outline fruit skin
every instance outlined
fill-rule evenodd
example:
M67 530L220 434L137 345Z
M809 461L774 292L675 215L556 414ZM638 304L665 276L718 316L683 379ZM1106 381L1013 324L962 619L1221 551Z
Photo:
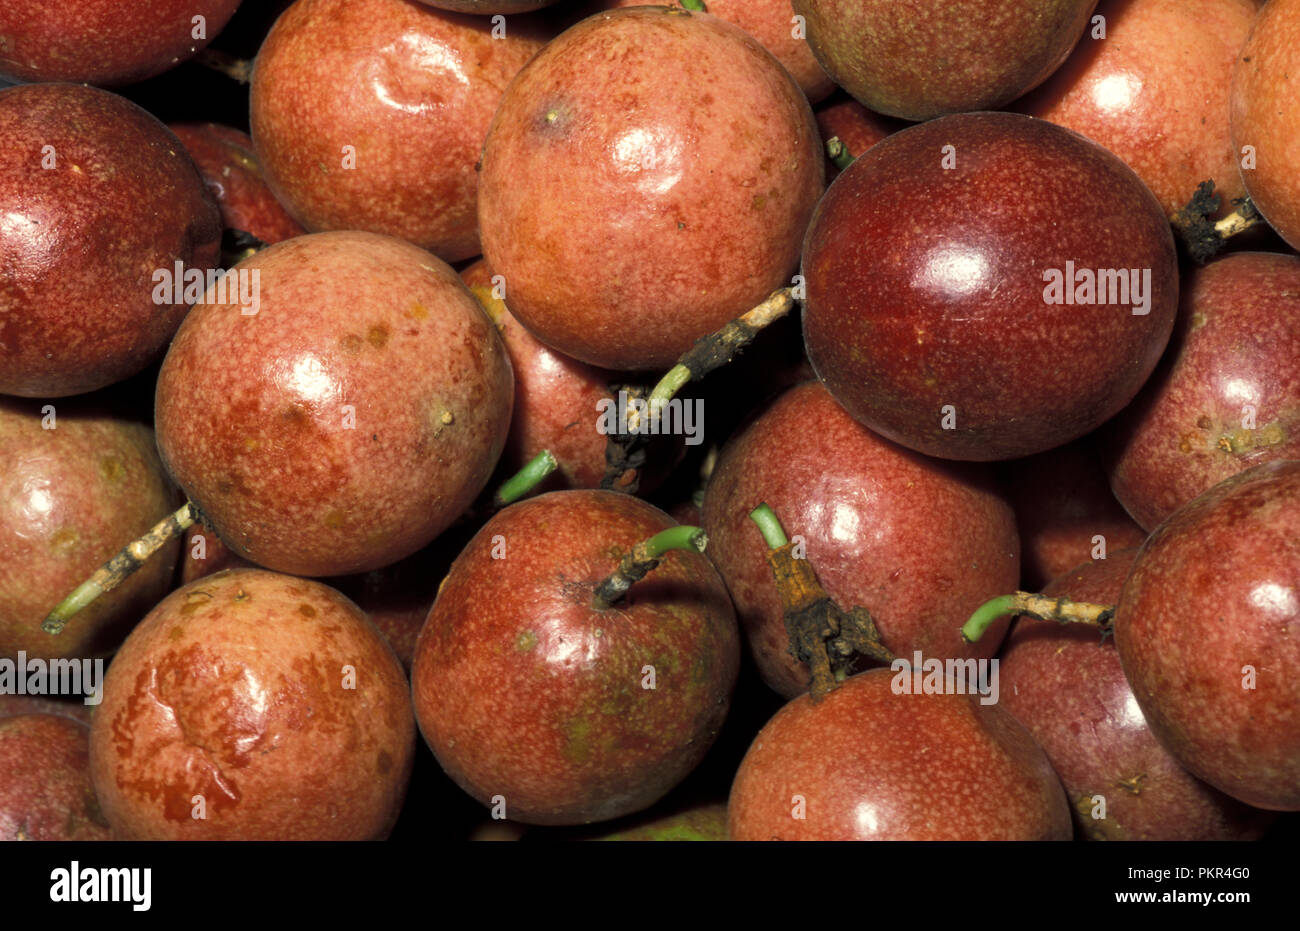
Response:
M1106 17L1106 39L1085 37L1068 60L1036 90L1014 105L1016 109L1080 132L1123 159L1154 192L1169 216L1187 204L1200 182L1212 178L1225 206L1245 195L1229 130L1229 89L1233 67L1256 14L1257 0L1102 0L1096 12Z
M45 841L93 841L110 839L110 832L98 805L89 775L88 730L86 724L58 715L37 713L0 718L0 841L30 840Z
M448 775L483 804L504 795L510 820L533 824L580 824L611 819L647 808L685 777L704 756L725 719L739 664L738 632L723 582L701 553L673 551L618 604L601 612L590 605L595 586L616 568L626 550L675 523L660 510L632 496L608 491L567 491L527 499L497 514L480 530L452 566L417 643L412 682L416 713L423 735ZM655 689L644 689L646 665L655 667ZM493 549L505 545L505 559L492 559Z
M822 68L805 39L794 35L793 10L791 0L709 0L706 13L736 24L756 39L775 56L797 82L811 103L816 103L828 97L835 89L835 84ZM601 0L594 5L598 10L647 5L645 0ZM664 0L663 5L682 7L681 1Z
M732 840L1066 840L1071 838L1070 814L1063 791L1043 752L1017 720L997 705L979 705L977 696L956 694L895 694L890 687L896 673L877 668L848 678L817 704L806 693L785 705L759 733L737 772L729 800L729 835ZM803 819L792 817L798 796L804 802Z
M912 120L925 120L948 113L1000 108L1042 82L1065 60L1083 33L1097 0L798 0L794 0L794 11L806 18L808 42L830 77L864 105L877 112Z
M808 691L809 668L791 656L780 600L761 534L747 515L764 501L776 512L789 537L803 536L807 557L831 598L845 610L860 605L869 610L887 647L910 660L915 649L933 657L990 657L996 652L1008 622L1000 621L977 644L966 644L958 633L963 622L984 601L1018 587L1020 562L1014 514L983 467L928 459L889 443L854 422L818 382L808 382L785 393L724 448L706 490L702 523L711 538L707 553L726 581L761 674L768 685L788 699Z
M163 472L150 427L125 417L105 398L58 401L50 420L39 401L0 398L0 658L14 658L23 650L32 658L88 658L107 655L119 644L134 623L169 590L179 545L172 541L121 586L82 610L56 638L41 631L40 624L59 602L119 550L179 506L179 498Z
M511 368L500 338L477 302L447 265L409 243L370 233L344 232L303 236L271 246L239 264L237 270L260 270L261 302L257 315L241 314L239 298L197 305L176 337L159 374L155 406L159 450L169 471L235 554L276 571L313 576L352 574L388 565L424 546L459 517L486 483L505 443L513 395Z
M1150 530L1184 504L1225 478L1265 461L1300 458L1300 257L1263 253L1234 253L1188 273L1174 334L1160 368L1131 406L1102 431L1110 481L1116 496L1138 523ZM1253 412L1254 428L1244 422Z
M248 232L269 245L302 234L306 231L288 214L269 189L253 150L251 137L237 129L214 123L175 123L168 127L184 145L220 207L224 228Z
M95 788L107 819L121 839L368 840L386 837L397 817L410 774L415 747L413 718L402 668L384 640L356 606L326 585L259 570L224 571L175 591L143 619L116 656L105 678L104 698L91 726L90 756ZM206 819L192 818L195 794L205 798ZM354 689L344 682L354 669Z
M518 13L533 11L551 5L556 0L420 0L418 1L437 9L484 15Z
M585 838L594 841L662 841L671 842L694 841L727 841L727 806L722 803L694 805L683 810L649 819L637 819L636 823L621 825L617 830Z
M1147 534L1126 512L1111 492L1091 436L1054 450L1006 463L1001 471L1008 498L1014 509L1021 546L1021 583L1023 590L1039 591L1044 585L1100 552L1095 537L1102 536L1106 554L1140 546Z
M1231 799L1187 773L1156 741L1135 703L1112 638L1103 640L1095 629L1018 618L1000 657L1000 705L1018 719L1042 746L1065 787L1079 836L1092 840L1245 840L1259 838L1274 817ZM1115 605L1138 550L1133 549L1112 552L1105 560L1086 562L1054 580L1043 589L1043 594L1099 604ZM1105 799L1105 818L1093 818L1096 795Z
M7 694L0 694L0 718L31 714L46 714L67 717L88 725L91 719L95 705L86 705L82 697L53 697Z
M803 321L809 359L831 392L860 423L896 442L929 455L966 460L1008 459L1044 451L1086 434L1125 407L1156 366L1174 323L1178 292L1177 261L1169 223L1154 196L1119 159L1070 130L1015 113L973 113L946 117L898 132L875 145L838 177L819 205L805 241L803 267L808 289ZM1129 304L1056 305L1047 303L1050 269L1063 278L1070 261L1077 270L1151 269L1149 314L1136 316ZM955 415L955 429L943 429L945 414ZM944 169L945 145L956 165Z
M797 265L799 243L824 182L816 124L805 97L771 55L738 27L708 15L661 7L641 7L598 14L577 24L547 46L512 82L493 121L482 157L479 210L484 256L508 281L510 310L547 346L591 364L618 370L668 368L693 342L753 307L789 280ZM691 81L664 81L665 73L690 74ZM593 66L612 57L618 65Z
M79 0L73 3L44 0L6 0L0 7L0 33L6 40L0 66L0 79L16 82L52 82L65 81L103 85L126 85L163 72L197 53L215 38L240 5L240 0ZM196 40L194 16L203 16L205 37Z
M485 260L479 260L461 273L461 277L494 322L504 341L515 376L515 402L506 449L503 455L503 470L512 475L545 449L554 455L565 488L598 488L605 473L605 456L608 437L597 432L598 404L612 396L609 386L627 380L617 373L581 362L550 349L527 331L497 296L497 285L504 283Z
M814 113L821 135L823 145L834 137L838 137L852 156L856 157L862 155L872 146L894 132L906 127L906 123L874 113L853 100L845 98L821 107ZM832 179L840 174L842 170L826 156L826 176Z
M1277 233L1293 247L1300 249L1300 156L1294 143L1300 128L1300 94L1296 93L1295 75L1300 72L1300 0L1271 0L1262 9L1241 52L1233 75L1231 93L1231 126L1234 151L1240 154L1247 145L1255 147L1255 168L1240 168L1241 178L1256 207Z
M1269 810L1300 810L1300 640L1295 635L1300 613L1300 460L1268 462L1221 482L1166 519L1144 545L1119 599L1114 625L1116 645L1139 706L1160 743L1193 774L1244 803ZM1253 689L1247 687L1248 666L1257 678Z
M511 22L503 38L492 38L493 24L487 19L440 12L407 0L298 0L278 19L258 54L251 84L250 119L253 140L268 184L288 210L309 230L363 230L404 238L453 263L480 253L476 209L477 164L485 136L505 86L550 37L537 23ZM353 146L355 167L345 165L346 146Z
M0 280L0 393L49 398L83 393L117 382L141 370L161 352L187 312L185 304L154 304L152 273L183 261L185 268L214 269L219 259L221 225L217 206L178 140L156 119L126 99L99 89L69 84L37 84L0 89L0 135L9 153L0 169L0 214L9 218L0 228L0 255L6 272ZM52 156L55 168L43 168Z

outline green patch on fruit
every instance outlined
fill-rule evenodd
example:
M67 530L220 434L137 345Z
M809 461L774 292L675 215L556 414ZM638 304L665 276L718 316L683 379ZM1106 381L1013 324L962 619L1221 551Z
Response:
M525 630L520 632L516 638L515 643L516 650L523 652L528 652L534 650L538 643L538 639L535 633L530 630Z
M126 469L119 459L112 457L107 457L100 460L99 467L100 473L105 480L115 482L121 481L126 476Z
M62 528L54 533L50 539L50 549L57 553L64 554L71 552L76 546L79 541L79 534L74 530L67 528Z

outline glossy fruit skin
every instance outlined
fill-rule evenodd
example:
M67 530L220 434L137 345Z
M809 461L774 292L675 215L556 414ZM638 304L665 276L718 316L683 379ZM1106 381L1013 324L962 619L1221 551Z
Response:
M775 56L797 82L812 104L827 98L835 89L835 84L822 68L805 39L795 36L792 0L711 0L707 4L707 13L738 25L757 40ZM594 7L605 9L647 5L645 0L601 0ZM662 5L682 6L681 0L666 0Z
M1155 198L1127 165L1076 133L1015 113L973 113L946 117L901 131L875 145L836 180L819 205L805 241L803 267L808 289L803 321L809 359L831 392L858 421L895 442L935 457L974 460L1006 459L1045 451L1086 434L1125 407L1156 366L1174 323L1178 293L1177 260L1168 221ZM1072 261L1076 270L1151 269L1148 314L1122 303L1076 305L1048 303L1051 270L1063 279Z
M1082 35L1097 0L798 0L794 0L794 11L806 18L808 43L831 78L864 105L880 113L912 120L926 120L945 114L1002 107L1040 83L1063 62Z
M495 38L489 19L442 12L405 0L298 0L277 21L257 55L249 101L252 136L270 188L298 220L311 231L360 229L406 239L453 263L479 254L476 208L476 166L491 119L506 85L549 37L537 23L510 22L503 38ZM351 145L354 168L345 163Z
M1225 478L1268 460L1300 458L1300 258L1290 255L1236 252L1188 273L1174 334L1162 365L1132 405L1103 431L1111 485L1120 501L1139 524L1150 530L1184 504Z
M1036 90L1014 105L1016 109L1080 132L1122 158L1154 192L1169 216L1185 206L1201 181L1213 180L1225 206L1245 195L1229 130L1229 88L1234 65L1256 14L1257 0L1102 0L1096 12L1106 17L1106 38L1097 40L1086 35L1068 60Z
M90 780L87 725L70 718L51 714L24 714L0 719L0 841L30 840L45 841L93 841L110 839L110 832L101 812Z
M718 18L674 8L644 7L597 14L574 26L545 48L517 77L505 94L483 149L479 211L484 257L508 280L510 311L546 345L589 364L622 370L667 368L697 339L746 311L789 282L797 264L799 243L824 182L816 126L807 101L784 69L743 30ZM663 80L671 72L690 73L690 82Z
M762 502L773 508L790 538L803 536L806 556L832 599L846 610L858 605L868 608L888 648L910 660L915 649L930 657L989 657L995 653L1008 624L999 621L978 644L967 644L958 636L961 625L978 606L999 593L1015 590L1019 581L1019 545L1013 513L984 467L929 459L900 448L858 425L815 380L787 391L724 448L706 490L702 522L711 539L707 552L727 583L757 665L768 685L788 699L808 691L809 668L791 657L781 604L761 534L747 515Z
M58 401L51 416L40 401L0 399L0 658L15 658L20 650L32 658L87 658L107 655L118 646L132 625L169 590L179 544L171 542L126 582L82 611L56 638L41 631L42 620L67 595L126 544L150 528L182 503L163 471L149 426L122 416L102 399Z
M851 99L844 99L819 107L815 114L823 144L834 138L839 138L846 148L849 154L855 157L862 155L871 147L886 137L908 125L902 121L876 114ZM826 161L826 174L831 180L842 172L827 156Z
M1241 153L1245 145L1255 147L1255 168L1240 167L1242 181L1256 206L1273 228L1294 248L1300 248L1300 156L1293 142L1300 131L1300 95L1296 90L1296 74L1300 72L1300 0L1270 0L1259 13L1247 42L1241 50L1233 76L1231 94L1231 124L1234 152Z
M1055 578L1102 553L1108 554L1139 546L1148 534L1129 516L1112 493L1098 457L1093 437L1086 438L1047 452L1006 463L1001 472L1007 496L1014 509L1021 546L1021 588L1036 592Z
M0 6L0 33L6 40L0 79L18 82L52 82L65 81L111 86L132 83L163 72L197 53L216 37L240 4L240 0L78 0L74 4L44 0L5 0ZM204 17L204 39L195 38L195 15Z
M725 718L739 666L738 631L724 584L703 555L672 551L614 607L600 612L591 607L592 593L630 547L675 524L667 515L640 499L609 491L566 491L529 498L497 514L477 534L452 566L417 643L412 679L416 712L422 733L448 775L483 804L504 795L510 820L546 825L581 824L611 819L647 808L685 777L704 756ZM644 688L647 665L655 668L655 689ZM503 560L490 556L497 545L505 545Z
M498 276L485 260L479 260L461 273L462 279L495 323L508 352L515 376L515 403L503 465L511 475L544 450L549 450L556 458L564 488L598 488L605 472L605 454L608 438L597 431L601 402L612 396L610 386L627 380L621 374L575 360L551 349L527 331L497 295L508 292L505 279Z
M326 585L259 570L235 570L217 574L177 590L155 608L132 633L110 666L91 730L90 755L95 788L108 821L120 839L193 840L362 840L386 838L397 816L409 778L415 746L413 717L402 668L381 636L355 605ZM206 819L191 817L196 794L206 799ZM344 684L351 668L354 688Z
M956 694L895 694L891 688L894 672L877 668L848 678L817 704L806 693L785 705L759 733L738 770L729 801L729 835L732 840L1068 840L1071 836L1070 816L1063 790L1044 753L1020 724L997 705L979 705L977 696ZM797 796L804 801L803 818L793 817Z
M301 236L262 250L236 268L261 271L261 302L258 314L242 314L239 301L197 304L173 343L159 375L155 406L159 449L169 471L235 554L270 569L308 576L340 575L377 569L419 550L459 517L486 483L505 443L513 395L513 375L501 340L478 304L447 265L409 243L376 234L349 232Z
M251 138L240 130L214 123L176 123L168 127L184 145L220 207L223 226L227 229L244 231L269 244L303 234L304 228L291 217L270 191L253 150Z
M1112 638L1103 640L1094 629L1018 618L1000 657L1000 702L1040 743L1065 787L1078 835L1089 840L1243 840L1259 838L1274 817L1239 803L1188 774L1156 741L1133 697ZM1128 549L1111 553L1106 560L1091 561L1061 575L1042 590L1044 594L1100 604L1115 604L1138 550ZM1096 797L1104 799L1105 817L1094 818L1102 812Z
M1221 482L1165 520L1143 547L1118 602L1114 628L1117 648L1136 699L1157 739L1189 772L1248 805L1273 810L1300 810L1300 643L1294 635L1300 610L1300 460L1268 462ZM1248 687L1248 666L1257 676L1253 689Z
M6 139L6 159L0 167L0 214L9 217L0 229L0 261L6 272L0 279L0 393L49 398L83 393L117 382L142 369L160 353L186 314L185 304L155 305L151 274L181 261L186 268L210 269L218 264L221 229L218 208L179 141L156 119L123 97L77 84L37 84L0 89L0 138Z

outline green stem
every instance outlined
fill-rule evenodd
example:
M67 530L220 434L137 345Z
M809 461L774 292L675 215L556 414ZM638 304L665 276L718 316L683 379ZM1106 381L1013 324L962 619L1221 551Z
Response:
M683 525L670 528L659 533L634 547L632 551L623 557L618 568L597 586L593 598L593 607L598 610L606 609L620 601L631 586L655 568L666 553L673 550L688 550L703 552L707 544L707 535L703 529L697 526Z
M42 623L42 628L47 634L58 635L73 616L87 607L102 595L112 591L169 541L179 537L183 531L194 524L198 516L197 509L188 500L183 506L150 529L145 535L130 543L111 559L97 570L54 608Z
M688 10L699 12L707 12L707 8L703 0L680 0L682 7Z
M556 470L558 464L555 458L549 450L544 450L535 457L517 473L501 485L495 494L494 501L499 508L516 501L534 489L539 483Z
M828 140L826 144L827 155L835 166L842 171L851 166L856 159L849 151L847 147L840 138L836 136Z
M980 606L961 629L962 637L968 642L973 643L980 639L990 625L1000 617L1014 614L1066 624L1080 624L1098 628L1105 636L1111 630L1115 607L1085 602L1074 602L1067 599L1026 592L1017 592L1013 594L997 597Z
M961 629L962 637L968 642L973 643L979 640L993 622L1002 617L1014 613L1016 609L1016 599L1014 595L1007 595L994 598L979 606Z
M749 517L758 527L769 549L777 549L787 544L788 540L781 524L774 512L766 503L762 503L751 512Z

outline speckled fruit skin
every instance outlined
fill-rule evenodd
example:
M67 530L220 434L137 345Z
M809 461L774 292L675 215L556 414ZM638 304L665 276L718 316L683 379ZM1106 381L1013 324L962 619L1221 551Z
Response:
M344 575L385 566L420 549L460 516L486 484L506 439L514 388L509 359L491 322L448 265L412 244L370 233L317 233L279 243L241 262L236 269L261 269L261 306L256 315L244 315L234 294L227 303L197 303L162 363L155 405L159 447L165 466L235 554L272 570L310 576Z
M1112 493L1098 458L1093 439L1089 437L1054 450L1009 462L1001 469L1004 486L1015 513L1021 548L1021 579L1024 590L1037 591L1057 577L1091 558L1102 541L1107 555L1141 545L1147 533L1133 521Z
M494 39L489 19L441 12L408 0L298 0L279 18L258 53L252 80L249 114L253 140L270 188L302 224L313 231L358 229L402 237L453 263L479 254L476 165L492 116L509 81L550 37L537 22L509 22L504 38ZM344 163L348 151L354 152L354 168Z
M627 380L623 375L580 362L550 349L525 329L498 297L497 284L503 283L486 261L480 260L462 272L461 277L498 327L511 361L515 377L515 404L503 464L511 475L545 449L554 454L566 488L598 488L605 473L605 455L608 438L596 430L600 413L597 404L612 396L610 386Z
M592 593L630 547L675 524L664 512L632 496L608 491L562 491L528 499L499 513L483 527L452 566L417 643L412 679L416 713L423 735L445 770L463 789L483 803L504 795L510 820L536 824L579 824L608 820L647 808L685 777L705 755L726 716L739 667L738 631L724 584L704 555L674 550L615 607L601 612L591 608ZM655 667L655 689L645 689L646 665ZM505 558L492 559L493 548L504 546Z
M0 841L32 840L45 841L94 841L110 839L110 832L101 812L90 780L87 725L69 718L47 714L26 714L0 719Z
M1300 258L1291 255L1235 253L1188 273L1174 336L1160 368L1132 405L1102 432L1110 479L1115 495L1139 524L1151 530L1179 507L1223 479L1267 460L1300 458Z
M391 565L366 573L338 578L334 582L337 589L356 603L381 633L408 672L413 661L417 639L435 600L438 587L460 547L452 544L459 542L442 538L409 557Z
M409 243L376 234L347 232L304 235L267 248L236 266L238 270L261 270L260 312L245 316L235 295L228 302L197 304L178 333L160 371L155 404L159 451L172 475L235 553L261 566L298 575L323 576L362 572L389 564L423 547L461 515L486 483L506 441L514 382L503 344L485 313L448 265Z
M82 697L50 697L9 694L0 694L0 718L30 714L46 714L67 717L89 725L95 705L87 705Z
M760 532L747 515L762 502L773 508L789 536L803 536L807 557L830 596L845 610L859 604L870 611L887 646L900 656L987 657L995 653L1007 623L1001 622L974 646L959 637L960 626L980 604L1019 585L1019 548L1013 512L983 467L927 459L889 443L854 422L818 382L808 382L785 393L724 448L707 487L702 522L711 539L707 553L725 579L758 667L768 685L788 699L808 690L810 672L791 656L780 600Z
M890 687L895 674L885 668L853 675L817 704L805 693L784 706L758 734L739 768L729 799L729 836L737 841L952 840L1070 840L1070 814L1061 785L1042 751L1023 727L997 705L981 706L976 696L948 694L895 694ZM803 818L793 817L797 795L803 799Z
M237 556L221 540L218 536L200 524L192 527L186 531L180 559L180 583L185 584L225 569L252 568L254 564Z
M164 72L197 53L216 37L238 7L241 0L78 0L74 2L52 2L48 0L0 0L0 78L18 82L70 81L109 86L131 83ZM196 38L194 16L204 16L204 38Z
M876 114L850 98L835 101L818 109L815 114L823 144L836 137L840 139L850 154L855 157L862 155L870 148L889 135L907 126L905 122ZM827 156L825 162L827 177L832 179L840 174L841 170Z
M824 182L817 128L806 98L777 61L741 28L711 16L662 6L599 13L577 24L545 48L512 82L495 117L483 152L479 207L484 256L508 281L510 310L546 345L591 364L620 370L666 368L699 337L714 331L788 283L797 265L800 241ZM690 74L691 81L664 81L669 73Z
M694 806L682 811L645 820L641 820L634 824L622 826L617 830L588 838L597 841L677 842L688 841L709 841L718 842L727 840L727 806L721 802Z
M79 399L57 402L50 420L39 401L0 399L0 658L15 658L20 650L32 657L88 658L107 655L120 643L133 624L169 590L179 545L171 542L124 584L79 613L57 638L39 629L46 615L70 592L123 547L181 504L163 471L149 426L122 417L107 404Z
M1065 787L1079 836L1091 840L1245 840L1258 838L1274 817L1235 801L1188 774L1154 739L1124 675L1113 639L1103 641L1094 629L1020 618L1016 623L1002 652L1000 670L1000 704L1028 729L1044 750ZM1115 604L1138 550L1130 548L1066 572L1043 589L1044 594L1100 604ZM1097 795L1105 800L1105 817L1093 818Z
M168 126L188 151L219 206L224 228L248 232L268 245L302 234L306 231L287 212L270 191L253 150L251 137L236 129L214 123L177 123Z
M1300 810L1300 642L1295 633L1300 617L1300 460L1269 462L1227 479L1191 502L1165 521L1144 545L1119 599L1115 621L1115 640L1127 678L1151 729L1162 745L1191 773L1246 804L1273 810ZM1255 672L1254 688L1243 688L1250 666Z
M802 322L810 361L831 392L860 422L890 439L928 455L967 460L1008 459L1048 450L1086 434L1125 407L1155 367L1175 321L1179 273L1170 225L1158 202L1133 172L1113 155L1073 132L1023 115L991 112L950 116L901 131L878 143L837 178L817 208L802 255L808 295ZM1151 269L1149 314L1135 315L1131 304L1047 304L1048 270L1064 275L1070 261L1076 269ZM956 166L943 168L945 145ZM955 427L944 430L945 415L955 417Z
M835 90L835 84L822 68L805 39L795 36L792 0L708 0L707 13L736 24L760 42L775 56L797 82L808 98L814 104L828 97ZM594 5L598 10L648 5L647 0L601 0ZM661 5L682 6L681 0L664 0Z
M877 112L912 120L925 120L945 114L1002 107L1043 81L1064 61L1083 33L1097 0L811 0L793 0L794 12L806 17L807 41L831 78L864 105Z
M184 304L155 305L151 276L156 269L171 269L179 259L187 268L212 269L219 259L221 226L218 208L179 141L156 119L123 97L89 87L69 84L41 84L0 89L0 134L6 150L0 176L0 258L0 393L34 397L59 397L86 392L117 382L143 369L164 348L188 310Z
M1233 67L1259 6L1255 0L1102 0L1096 12L1106 17L1106 39L1085 37L1070 57L1043 85L1015 105L1016 109L1078 131L1122 158L1155 193L1169 215L1186 205L1200 182L1213 179L1225 205L1245 195L1229 130L1229 90Z
M556 0L419 0L427 5L438 9L483 15L490 14L504 14L528 12L551 5Z
M327 583L350 599L362 609L392 648L405 669L410 670L416 640L434 600L437 586L455 554L447 552L443 537L413 555L385 567L360 574L330 578ZM181 562L180 583L185 584L226 569L257 567L232 553L215 534L199 526L187 531ZM197 536L204 536L202 546L197 543Z
M95 789L116 837L138 840L368 840L386 837L397 817L410 775L415 746L413 716L402 668L385 641L355 605L326 585L259 570L230 570L176 590L141 622L116 656L105 678L104 698L91 726L90 757ZM191 817L196 794L205 799L206 819Z
M1255 148L1256 166L1252 169L1240 168L1242 180L1254 203L1275 230L1294 248L1300 248L1300 154L1294 142L1300 133L1300 100L1296 76L1300 71L1300 0L1271 0L1261 10L1234 69L1231 92L1231 126L1234 151L1240 153L1247 144Z

